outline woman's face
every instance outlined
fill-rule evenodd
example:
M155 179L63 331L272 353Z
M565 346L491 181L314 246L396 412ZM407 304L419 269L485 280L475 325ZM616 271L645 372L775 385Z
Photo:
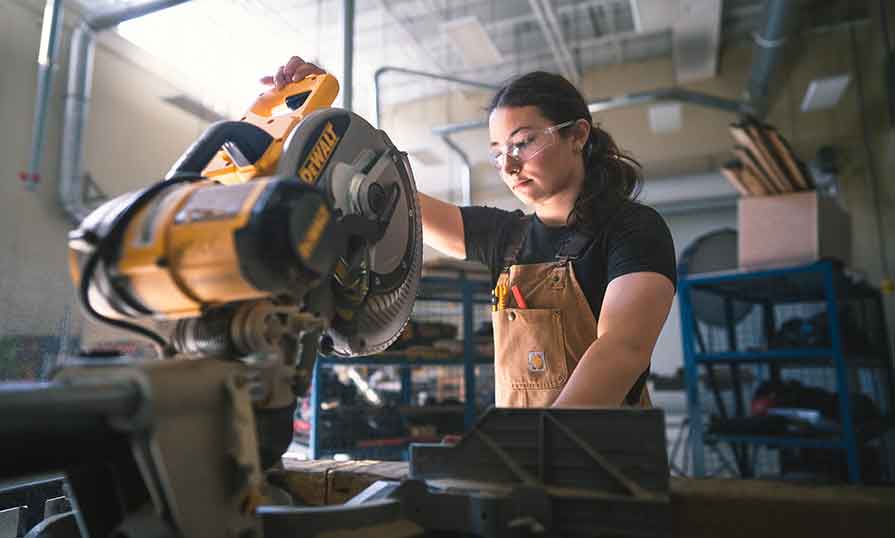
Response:
M549 133L544 133L544 129L555 126L534 106L502 107L494 109L489 116L490 148L492 156L499 156L497 162L501 177L516 197L526 205L544 204L559 194L577 195L583 180L584 170L581 148L586 140L589 126L583 120ZM520 158L513 158L515 152Z

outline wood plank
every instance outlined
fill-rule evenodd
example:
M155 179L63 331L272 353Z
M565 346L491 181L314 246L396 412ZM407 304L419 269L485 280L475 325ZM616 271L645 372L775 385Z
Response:
M808 536L815 538L833 538L854 537L879 538L895 536L895 489L879 487L837 486L812 486L770 481L672 478L673 536L684 538L753 538L757 536L764 538Z
M799 166L798 160L788 143L776 129L768 127L768 135L774 149L777 154L781 155L783 163L792 179L799 190L810 190L814 188L814 183L810 175L804 173L802 167Z
M768 178L766 173L749 148L737 145L733 149L734 155L742 162L744 169L748 171L757 182L762 195L771 195L781 193L775 184Z
M751 161L755 163L757 169L761 170L764 177L767 183L772 186L772 193L781 193L790 192L792 189L782 172L777 168L765 149L761 144L753 126L738 124L730 124L730 131L734 139L738 145L748 150L751 156Z
M756 195L757 196L773 194L765 185L765 184L756 173L754 169L749 167L743 166L741 175L745 183L753 186L752 188Z
M742 163L738 161L731 161L722 166L721 172L731 185L743 196L751 196L752 194L749 188L745 185L741 176L743 168Z
M792 178L786 168L780 153L776 151L768 133L769 126L763 125L757 122L752 122L747 129L757 146L764 155L768 162L771 170L782 182L788 190L785 192L791 192L798 191L799 187L794 178Z

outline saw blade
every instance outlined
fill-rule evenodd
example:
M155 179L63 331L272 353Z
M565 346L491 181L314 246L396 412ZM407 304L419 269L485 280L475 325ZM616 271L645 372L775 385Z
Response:
M334 355L355 356L375 353L385 350L398 336L409 318L419 285L422 257L422 230L415 183L406 155L398 151L384 132L376 129L358 115L341 109L331 108L317 111L306 117L287 139L277 173L282 177L294 177L325 192L340 218L352 215L372 216L369 211L369 201L363 197L373 183L386 192L396 184L400 190L395 208L379 241L366 245L367 287L363 300L350 315L344 315L335 320L328 334L332 340Z

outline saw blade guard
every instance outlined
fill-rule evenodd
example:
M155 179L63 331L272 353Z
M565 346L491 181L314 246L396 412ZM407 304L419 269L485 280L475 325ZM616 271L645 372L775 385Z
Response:
M360 116L342 109L332 108L315 111L307 116L288 138L278 168L279 177L295 177L324 191L350 237L348 252L338 262L330 285L336 304L336 316L321 342L321 353L347 357L373 354L383 351L397 339L409 319L419 288L422 260L422 226L415 182L405 153L399 151L383 131L376 129ZM373 239L369 230L381 226ZM377 214L390 213L377 223Z

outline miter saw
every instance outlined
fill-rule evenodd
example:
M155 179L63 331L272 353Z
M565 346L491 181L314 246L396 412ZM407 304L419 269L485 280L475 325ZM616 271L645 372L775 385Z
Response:
M383 351L397 336L408 318L419 283L421 254L421 224L413 178L406 155L396 149L386 135L352 112L330 107L339 87L333 76L323 73L260 96L240 121L220 122L210 127L180 158L162 182L108 202L88 216L70 238L72 273L87 311L99 320L151 336L167 354L229 358L262 352L290 350L287 340L300 332L319 327L323 352L346 357ZM173 339L166 341L126 320L137 319L179 319ZM286 107L286 113L275 115L278 106Z

